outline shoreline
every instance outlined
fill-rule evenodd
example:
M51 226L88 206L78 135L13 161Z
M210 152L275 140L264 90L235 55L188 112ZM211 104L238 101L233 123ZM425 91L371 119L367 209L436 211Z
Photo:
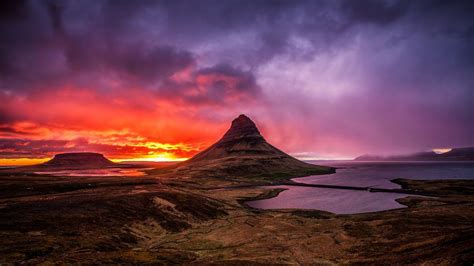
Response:
M398 202L408 208L356 214L337 214L314 209L258 209L247 205L247 201L267 199L277 196L286 189L271 186L261 180L253 180L252 185L242 185L244 180L199 176L192 179L155 175L130 179L126 177L117 178L105 177L49 177L27 174L11 174L0 173L0 187L5 196L1 201L4 218L0 223L0 256L3 263L45 264L50 263L88 264L99 263L143 264L161 262L165 264L214 263L234 262L272 264L284 263L289 264L316 264L321 262L339 264L389 264L409 262L441 262L458 264L471 261L472 256L466 252L474 232L470 233L474 213L472 208L474 181L431 181L401 180L403 186L439 196L438 198L404 197ZM423 243L427 248L414 249L411 243ZM398 248L403 256L387 252ZM431 254L429 250L436 247L441 253ZM448 237L452 242L443 242ZM458 187L466 187L462 192Z

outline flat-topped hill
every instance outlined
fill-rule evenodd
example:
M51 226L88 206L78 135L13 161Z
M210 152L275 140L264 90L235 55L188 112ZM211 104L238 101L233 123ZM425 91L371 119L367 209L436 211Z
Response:
M204 173L211 175L268 177L274 178L302 176L307 175L334 172L333 168L318 166L301 161L287 154L268 143L262 135L253 121L245 115L241 115L233 120L231 126L221 139L211 146L188 160L178 165L176 169L182 171L188 171Z
M52 168L75 169L88 169L108 167L112 167L117 165L108 159L103 155L99 153L85 152L80 152L76 153L69 153L55 154L54 158L38 166Z

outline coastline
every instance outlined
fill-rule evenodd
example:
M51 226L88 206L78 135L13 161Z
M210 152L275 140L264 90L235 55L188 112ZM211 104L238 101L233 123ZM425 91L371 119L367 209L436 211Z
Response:
M365 264L424 263L460 264L472 261L474 257L466 248L474 244L474 232L472 228L474 197L471 190L457 191L458 186L474 189L474 181L438 180L426 182L414 180L401 181L409 189L420 189L425 193L436 194L436 198L406 196L398 202L409 208L357 214L338 215L323 211L295 209L261 210L245 205L250 200L264 199L277 196L283 189L254 186L261 181L246 182L232 178L197 176L190 179L182 176L154 175L133 178L133 183L126 177L52 177L15 173L0 172L0 189L5 195L0 201L4 218L0 222L0 255L2 263L117 263L128 264L165 263L183 264L196 263L244 263ZM413 243L423 243L424 248L413 248ZM428 252L434 248L440 252L434 254ZM24 197L12 197L13 193Z

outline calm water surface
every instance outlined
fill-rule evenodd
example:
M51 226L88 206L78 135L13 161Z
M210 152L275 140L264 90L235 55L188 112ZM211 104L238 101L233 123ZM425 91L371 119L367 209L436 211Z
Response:
M39 171L34 173L39 174L45 174L55 176L86 176L90 177L107 176L129 176L131 177L142 176L146 175L144 171L152 168L107 168L103 169L88 169L68 170L46 171Z
M335 174L311 176L292 179L297 182L315 184L389 188L400 188L397 184L390 182L390 179L401 178L425 180L444 179L474 179L474 162L350 162L325 162L313 162L338 168ZM280 186L287 189L274 198L258 201L248 202L248 205L255 208L270 209L288 208L315 209L327 211L339 214L347 214L372 212L406 207L398 203L394 200L408 196L403 194L345 190L320 188L294 187Z

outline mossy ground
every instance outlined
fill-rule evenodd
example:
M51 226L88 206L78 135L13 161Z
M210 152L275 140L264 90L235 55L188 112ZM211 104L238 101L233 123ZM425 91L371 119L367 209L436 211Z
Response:
M269 175L255 176L253 180L231 176L201 176L190 178L177 175L150 175L146 177L123 178L97 177L50 177L34 175L1 173L0 178L0 263L16 263L37 264L41 263L182 264L196 263L257 264L420 264L462 264L474 261L474 229L472 225L474 213L473 181L396 181L408 188L437 193L437 197L409 197L398 200L410 208L374 213L350 215L337 215L321 211L285 210L266 211L252 209L243 204L246 200L272 197L279 193L278 189L271 190L249 185L315 173L311 172L274 172Z

